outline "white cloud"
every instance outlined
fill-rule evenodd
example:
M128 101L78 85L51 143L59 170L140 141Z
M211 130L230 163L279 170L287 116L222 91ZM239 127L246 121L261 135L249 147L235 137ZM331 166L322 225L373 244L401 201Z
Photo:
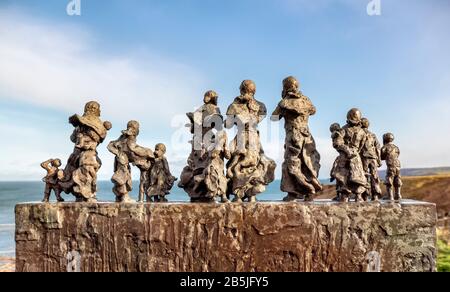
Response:
M107 52L107 48L95 41L95 36L85 29L57 23L49 23L15 11L0 11L0 90L0 97L25 102L43 107L52 108L68 112L81 111L85 102L91 99L96 99L102 104L103 114L106 118L120 121L129 119L150 120L158 125L169 125L172 116L191 108L203 89L201 75L195 70L184 64L148 52L138 53L131 51L116 55Z
M197 104L204 88L201 74L189 66L151 52L137 52L132 50L119 54L110 54L85 27L49 22L15 10L0 10L0 100L12 101L34 106L39 113L45 109L55 110L67 114L82 113L84 103L92 99L101 102L103 118L113 122L113 128L107 140L115 139L125 126L127 121L133 119L140 121L146 128L142 133L142 145L153 148L157 142L165 142L168 146L168 155L174 155L174 172L177 176L187 156L182 150L175 153L169 140L172 133L171 122L172 118L192 109L193 104ZM38 164L46 159L59 157L64 161L69 155L73 146L69 139L71 129L67 126L67 132L57 132L62 124L68 123L66 119L54 126L50 123L40 123L40 118L26 116L20 124L12 126L8 123L8 119L17 119L17 113L3 111L0 127L1 134L10 137L8 143L2 147L2 152L8 155L1 155L0 180L34 180L44 176ZM99 154L104 164L99 173L99 179L109 179L112 174L113 157L102 144L99 148ZM147 138L154 136L158 141Z

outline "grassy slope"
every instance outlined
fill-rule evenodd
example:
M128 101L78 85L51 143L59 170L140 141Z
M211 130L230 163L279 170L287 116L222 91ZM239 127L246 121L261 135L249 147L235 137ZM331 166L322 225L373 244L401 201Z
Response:
M450 230L439 230L438 233L438 271L441 272L450 272Z

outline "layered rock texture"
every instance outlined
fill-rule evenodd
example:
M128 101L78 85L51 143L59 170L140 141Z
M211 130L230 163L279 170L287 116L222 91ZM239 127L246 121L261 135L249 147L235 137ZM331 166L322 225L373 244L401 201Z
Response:
M402 204L384 203L360 203L341 204L328 201L319 201L312 203L290 203L268 202L237 204L201 204L179 203L157 204L73 203L45 204L22 204L16 206L16 271L80 271L84 272L119 271L139 271L224 272L245 271L249 272L288 271L435 271L436 245L436 205L406 200Z

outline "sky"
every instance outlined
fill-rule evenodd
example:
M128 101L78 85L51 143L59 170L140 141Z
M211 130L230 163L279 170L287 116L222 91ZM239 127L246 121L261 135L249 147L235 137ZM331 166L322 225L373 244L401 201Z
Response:
M223 112L238 94L241 80L253 79L257 86L256 98L265 103L271 113L281 98L282 79L293 74L300 80L303 93L313 101L319 112L311 118L310 127L322 157L321 178L327 178L336 154L330 139L329 126L336 121L344 125L347 111L357 106L371 122L372 131L380 137L387 132L393 132L402 151L401 158L404 168L450 166L450 2L445 0L380 0L381 15L369 16L366 10L370 0L231 0L223 1L189 0L81 0L81 15L68 16L66 8L70 0L0 0L0 131L2 139L0 155L0 181L39 180L46 174L38 165L49 158L59 158L66 161L74 147L69 138L73 129L67 120L70 115L82 112L86 101L97 100L102 104L102 119L111 121L113 125L106 142L99 146L99 155L103 162L98 178L108 180L112 175L113 155L106 150L108 141L116 139L129 120L138 120L141 124L140 145L152 148L161 141L168 146L167 157L174 175L179 176L190 150L185 114L201 105L204 92L212 88L220 94L219 104ZM284 125L266 120L260 125L263 146L267 155L277 161L279 177L283 154Z

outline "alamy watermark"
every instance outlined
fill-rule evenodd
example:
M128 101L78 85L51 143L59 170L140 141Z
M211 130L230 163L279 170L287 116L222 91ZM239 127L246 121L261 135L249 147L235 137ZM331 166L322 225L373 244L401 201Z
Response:
M380 16L381 14L381 0L372 0L368 3L367 8L367 14L370 16Z
M76 251L72 250L74 251L69 251L66 256L67 264L67 272L81 272L81 256L78 251Z
M376 251L372 251L367 254L366 259L367 263L367 267L366 272L373 272L371 273L381 272L381 255Z
M81 0L70 0L66 8L67 15L72 16L81 16Z

